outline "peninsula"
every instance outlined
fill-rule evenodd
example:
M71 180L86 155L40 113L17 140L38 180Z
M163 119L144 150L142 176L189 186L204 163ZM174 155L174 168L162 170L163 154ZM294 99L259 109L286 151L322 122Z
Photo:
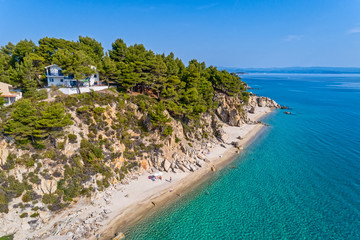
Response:
M0 101L0 236L11 235L16 239L46 239L56 235L60 239L105 239L113 237L121 225L133 222L151 208L160 206L164 199L173 198L198 182L203 177L238 154L263 127L260 118L273 109L281 107L273 100L248 93L248 85L237 75L191 59L187 66L172 54L157 54L140 44L128 46L123 40L117 39L112 45L112 49L106 52L98 41L89 37L81 37L76 41L44 37L37 44L27 39L15 44L9 43L0 49L0 79L14 94L21 92L22 97L14 102L7 102L3 94Z

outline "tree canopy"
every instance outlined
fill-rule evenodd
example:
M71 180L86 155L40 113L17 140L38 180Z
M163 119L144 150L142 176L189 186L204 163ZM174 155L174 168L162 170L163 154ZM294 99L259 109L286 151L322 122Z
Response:
M46 138L51 135L62 130L63 127L73 124L70 115L65 112L64 106L60 103L52 104L54 103L35 103L28 99L22 99L14 104L14 110L12 111L10 119L6 123L4 128L4 132L14 137L17 141L22 142L26 142L31 140L33 142Z
M71 74L77 79L85 79L96 72L90 65L95 66L100 73L100 79L110 84L115 84L124 91L135 92L148 95L162 101L166 108L172 115L180 117L187 116L194 117L214 107L213 97L216 92L221 92L238 97L244 101L248 100L245 85L239 77L224 70L220 71L214 66L207 67L205 63L194 60L189 61L187 66L172 53L168 54L157 54L147 49L141 44L128 45L121 39L116 39L109 51L105 53L101 43L87 36L79 36L78 42L46 37L39 40L38 46L30 40L25 39L16 44L10 43L0 48L0 81L8 83L21 88L25 96L31 96L35 89L44 84L45 76L44 65L57 64L62 68L65 75Z

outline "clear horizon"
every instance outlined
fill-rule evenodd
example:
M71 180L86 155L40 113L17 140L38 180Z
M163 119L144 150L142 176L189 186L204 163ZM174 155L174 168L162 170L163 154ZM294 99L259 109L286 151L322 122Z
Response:
M111 49L111 43L120 37L128 44L142 43L147 48L157 53L168 53L172 52L186 63L193 58L203 61L210 65L239 68L315 67L360 67L360 0L350 0L343 2L332 0L320 1L255 1L242 0L230 1L171 1L124 1L120 3L114 0L94 1L70 1L52 2L41 0L35 2L0 0L0 46L11 42L15 43L26 38L35 41L47 36L77 41L79 35L92 37L101 42L105 49Z

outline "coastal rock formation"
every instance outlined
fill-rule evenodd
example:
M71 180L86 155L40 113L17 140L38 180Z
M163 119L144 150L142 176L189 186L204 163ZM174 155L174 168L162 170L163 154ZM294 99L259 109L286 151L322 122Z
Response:
M217 93L215 97L215 101L219 101L219 105L217 109L216 108L216 113L220 120L225 123L229 124L231 126L241 126L241 124L245 123L245 119L243 118L244 114L244 113L241 108L244 103L240 101L240 99L235 97L229 96L223 93Z
M273 100L269 98L265 97L254 96L254 95L250 96L248 103L241 102L239 98L234 97L221 93L215 95L215 100L219 102L219 106L216 110L216 114L221 121L231 126L240 126L245 123L250 122L247 116L247 112L252 114L255 113L255 107L267 107L273 109L280 108L280 105Z
M251 96L250 97L249 101L248 106L245 106L246 109L248 109L248 112L251 108L252 107L263 107L276 108L280 108L280 105L278 104L273 100L267 97Z
M108 217L110 213L106 207L112 203L104 191L108 188L113 188L120 183L125 184L146 171L150 174L161 171L172 172L194 172L210 163L207 157L210 148L222 144L222 149L228 149L231 143L227 141L228 137L223 126L241 126L250 122L248 115L257 113L258 108L279 108L276 102L266 97L250 96L248 102L242 102L239 98L221 93L215 95L214 100L218 105L214 112L208 112L201 114L198 121L186 119L182 122L172 117L167 110L161 111L162 117L167 119L161 127L155 125L150 116L141 107L126 100L118 100L118 96L113 93L105 92L102 99L103 103L97 104L91 108L69 104L66 110L70 115L74 124L64 129L63 133L56 139L57 147L51 146L44 150L39 150L32 148L16 148L13 139L0 138L0 157L1 165L7 172L13 185L20 185L25 180L29 190L15 188L10 191L23 191L6 204L0 203L0 209L2 209L0 225L9 227L0 228L0 236L14 233L16 229L11 219L16 219L18 225L30 233L34 233L33 239L41 239L50 236L65 236L72 239L82 239L95 235L99 223ZM69 216L63 219L58 219L57 223L46 231L39 231L49 222L53 220L61 210L76 201L86 201L91 204L100 194L104 208L81 220L77 215ZM90 199L80 197L79 190L88 195ZM232 142L234 147L241 148L240 142ZM112 97L117 101L108 102L104 100ZM21 164L14 169L14 161ZM94 145L92 140L97 140L100 144ZM0 197L4 194L0 190ZM216 171L214 166L211 171Z
M9 152L8 145L6 141L5 140L1 140L3 141L0 141L0 161L1 165L4 165L6 162Z

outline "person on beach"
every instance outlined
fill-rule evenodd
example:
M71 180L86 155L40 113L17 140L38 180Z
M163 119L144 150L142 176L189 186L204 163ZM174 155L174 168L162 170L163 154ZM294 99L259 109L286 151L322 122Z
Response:
M171 176L169 182L171 183L172 182L172 178Z

